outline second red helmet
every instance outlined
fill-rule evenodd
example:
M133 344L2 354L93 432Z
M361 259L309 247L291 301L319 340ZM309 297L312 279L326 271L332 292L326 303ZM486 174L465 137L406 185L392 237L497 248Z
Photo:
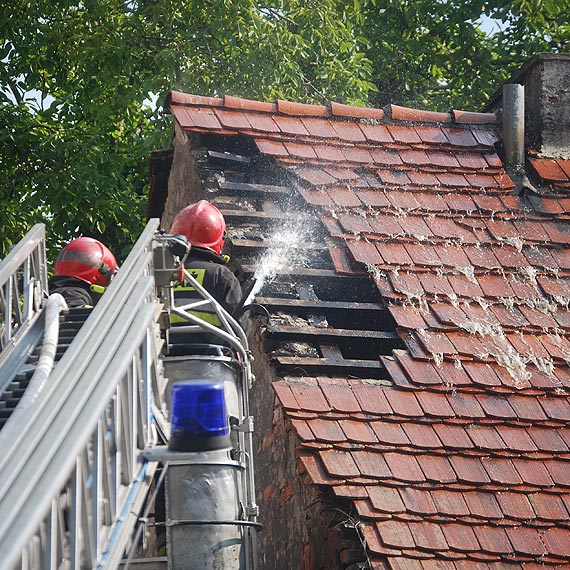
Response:
M178 212L173 221L170 229L170 233L184 235L193 246L205 248L212 250L219 255L224 245L224 237L226 226L224 218L222 214L216 206L205 200L201 200L187 206Z
M115 257L107 247L96 239L88 237L81 237L73 240L60 251L55 264L54 276L68 276L77 278L90 284L105 286L109 285L112 277L116 272L118 267Z

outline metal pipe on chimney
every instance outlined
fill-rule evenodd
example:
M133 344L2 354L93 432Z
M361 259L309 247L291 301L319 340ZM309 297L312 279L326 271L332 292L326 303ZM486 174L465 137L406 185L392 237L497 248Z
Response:
M517 84L505 84L503 87L503 139L506 162L512 166L520 166L524 165L525 152L524 143L524 86Z

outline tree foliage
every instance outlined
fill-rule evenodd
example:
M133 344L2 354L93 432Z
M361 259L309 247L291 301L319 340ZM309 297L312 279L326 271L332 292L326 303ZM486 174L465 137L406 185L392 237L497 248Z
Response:
M21 0L17 11L8 2L0 5L0 200L0 256L36 222L46 222L52 253L69 239L83 233L104 240L117 254L125 253L142 228L148 180L149 150L167 145L172 127L159 106L168 90L177 89L204 95L232 95L267 100L278 98L319 103L331 101L382 106L393 103L437 110L456 108L476 109L524 59L536 52L568 50L570 0L326 0L213 0L168 2L164 0ZM494 35L481 30L481 17L493 18L502 25ZM158 107L148 102L158 97Z

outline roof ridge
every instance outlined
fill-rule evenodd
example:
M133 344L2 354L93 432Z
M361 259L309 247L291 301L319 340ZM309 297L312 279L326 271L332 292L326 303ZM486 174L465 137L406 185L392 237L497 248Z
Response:
M353 105L330 101L326 104L316 104L299 102L282 99L277 99L273 102L255 100L226 94L220 97L211 97L184 93L173 89L168 93L165 103L167 110L172 105L209 107L234 111L262 113L292 117L317 117L327 119L352 120L391 123L438 124L461 127L472 125L490 126L497 124L497 117L495 113L487 113L459 110L453 110L449 112L442 112L426 110L391 104L383 108Z

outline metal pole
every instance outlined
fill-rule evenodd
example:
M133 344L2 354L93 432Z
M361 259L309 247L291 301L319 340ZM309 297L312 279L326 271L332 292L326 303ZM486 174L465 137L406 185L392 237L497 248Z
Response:
M524 164L525 154L524 139L525 135L524 130L524 86L517 84L507 84L503 86L503 137L506 163L512 166L521 166Z

